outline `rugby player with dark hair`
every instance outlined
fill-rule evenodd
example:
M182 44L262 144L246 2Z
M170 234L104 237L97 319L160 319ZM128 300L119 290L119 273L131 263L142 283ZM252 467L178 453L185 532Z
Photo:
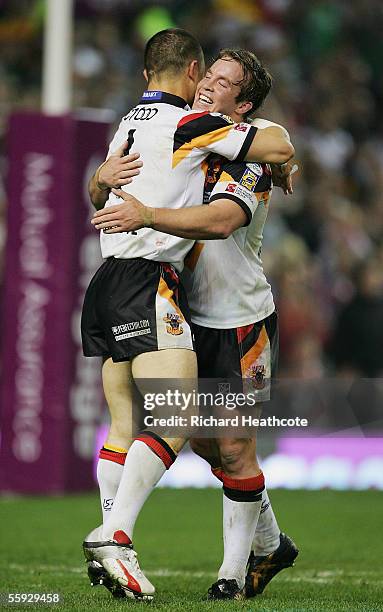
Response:
M260 255L263 227L266 220L272 186L270 170L268 165L233 161L211 154L207 161L203 206L174 210L147 207L122 191L116 192L127 202L106 212L97 212L92 221L98 229L110 232L136 230L147 224L159 230L184 237L205 240L197 242L185 260L186 269L191 269L191 276L186 285L190 303L196 344L199 376L205 378L230 379L257 376L266 387L276 366L278 347L277 317L270 287L264 275ZM256 440L221 438L214 445L208 440L191 440L193 450L209 461L214 474L223 482L224 498L224 559L216 582L209 591L210 599L232 599L245 594L250 597L262 592L269 580L282 569L292 565L298 552L290 538L280 532L264 484L264 478L256 459ZM236 121L247 119L255 113L270 91L272 78L253 53L243 50L223 49L198 85L193 108L224 112ZM259 401L267 401L270 392L259 392ZM257 119L256 124L262 127L271 123ZM248 562L245 590L245 570ZM285 188L291 192L291 183Z
M179 280L184 258L193 245L194 239L172 236L153 228L149 222L136 232L127 233L101 232L102 255L106 260L92 280L85 296L82 320L83 352L88 356L104 356L103 383L112 418L110 433L99 458L110 460L115 452L117 462L122 461L127 440L131 437L130 424L133 381L140 380L140 391L146 378L196 379L197 371L187 301ZM231 160L253 159L262 162L284 163L293 155L293 148L284 129L275 126L262 130L244 123L237 125L218 113L196 112L188 109L187 103L192 101L204 67L199 45L191 35L181 30L166 30L157 34L149 41L145 52L148 87L141 100L122 120L109 148L109 158L96 172L90 183L91 199L97 208L106 203L106 211L119 202L125 191L109 191L116 182L125 179L118 173L110 179L123 151L140 150L144 163L143 170L125 190L144 200L155 200L158 208L188 208L203 198L204 162L212 152ZM138 599L151 599L154 588L139 567L132 540L136 518L150 493L186 442L185 438L164 439L152 432L146 432L134 441L126 456L119 486L111 509L101 528L90 533L83 545L87 561L98 563L106 572L110 590ZM166 322L172 316L182 328L182 334L172 334ZM161 48L160 57L152 50ZM179 57L173 58L175 48Z

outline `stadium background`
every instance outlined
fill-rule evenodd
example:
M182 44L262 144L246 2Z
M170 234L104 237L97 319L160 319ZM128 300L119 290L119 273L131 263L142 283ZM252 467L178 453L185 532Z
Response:
M177 24L197 34L209 59L222 46L241 46L255 51L274 75L274 90L261 114L285 125L293 136L300 168L293 197L285 198L275 190L266 228L264 262L279 306L281 330L281 379L292 382L292 399L301 407L317 401L322 390L334 386L332 404L338 406L338 420L333 422L333 435L325 439L277 437L260 443L269 488L280 487L272 492L272 500L281 528L294 538L302 551L295 569L277 576L260 600L246 602L246 609L296 611L381 610L381 554L378 537L382 514L382 493L365 488L383 489L382 406L383 262L383 83L379 72L383 57L383 10L380 0L234 0L156 0L76 0L75 5L73 68L74 90L73 107L92 120L104 120L112 131L111 114L96 110L111 109L116 119L135 103L144 85L141 75L143 43L155 30ZM92 462L106 412L100 396L94 396L99 366L88 367L79 355L77 314L82 292L97 262L97 236L84 233L89 210L81 212L82 234L76 235L76 216L69 230L87 245L84 265L65 276L55 269L59 292L73 292L76 312L65 312L67 343L54 349L64 373L54 384L67 388L65 411L57 415L52 408L49 363L41 422L54 442L42 444L36 473L29 451L11 461L12 447L9 427L15 407L8 403L7 387L15 375L8 358L18 337L8 318L2 319L2 374L0 495L0 567L3 590L14 592L60 592L62 610L108 610L126 607L126 602L112 604L106 592L89 593L80 547L81 538L100 520L97 492L81 492L93 485ZM164 480L174 488L155 491L139 518L135 535L141 563L159 591L151 610L213 610L201 597L213 580L222 555L219 490L176 488L215 485L203 463L185 451ZM41 111L44 0L0 0L0 223L1 305L3 314L18 281L7 272L19 254L11 248L18 230L12 213L17 201L9 197L11 127L17 112ZM351 404L342 384L354 390L354 402L372 427L359 428L357 438L342 430L342 411L349 412ZM73 376L88 383L87 394L78 393L76 428L73 422ZM72 204L64 201L68 185L63 182L60 206L87 206L80 181L75 182L79 197ZM55 493L51 496L13 496L19 491ZM71 444L62 441L76 432L81 434ZM215 612L233 608L213 602ZM63 366L76 361L76 374ZM86 468L87 478L74 480ZM9 301L13 308L23 313L16 302ZM71 319L77 342L71 338ZM23 133L17 146L23 149ZM59 312L54 331L59 331ZM75 488L79 493L62 493Z
M143 44L158 29L177 25L197 34L209 60L223 46L244 47L255 51L274 76L273 91L259 114L285 125L292 135L300 167L293 197L286 198L275 189L265 234L264 261L279 309L281 341L280 378L299 381L367 380L368 392L361 388L359 402L369 405L368 421L376 423L381 415L382 391L374 378L381 377L383 365L383 87L381 77L383 9L379 0L343 2L284 0L212 0L196 1L76 0L73 47L73 109L111 109L116 120L134 104L145 84L141 75ZM0 85L1 125L0 243L2 272L4 268L8 205L5 185L7 174L7 131L11 114L20 111L38 111L41 106L41 74L44 1L0 1L1 81ZM278 439L265 452L272 486L348 488L383 487L383 453L379 432L374 426L374 438L342 441L339 435L325 447L312 440L300 441L299 446ZM206 471L201 472L194 458L184 455L191 469L179 467L180 478L169 475L168 484L176 486L213 484ZM2 350L3 382L6 377L7 354ZM283 475L288 464L291 477L287 483Z

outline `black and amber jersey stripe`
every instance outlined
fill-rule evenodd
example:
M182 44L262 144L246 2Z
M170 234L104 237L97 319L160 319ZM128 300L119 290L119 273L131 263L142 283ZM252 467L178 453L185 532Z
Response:
M182 118L179 122L174 135L173 154L173 168L189 154L195 148L203 149L207 148L215 143L228 137L231 132L237 128L236 124L221 114L204 111L190 114ZM251 126L247 126L247 134L242 146L237 156L236 160L243 160L247 153L255 135L257 128Z

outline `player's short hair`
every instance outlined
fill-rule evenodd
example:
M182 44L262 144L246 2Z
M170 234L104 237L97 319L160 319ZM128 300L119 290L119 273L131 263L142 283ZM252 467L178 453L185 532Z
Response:
M177 74L187 67L193 60L197 60L202 71L204 68L204 54L200 44L196 38L188 32L182 29L175 28L160 31L150 38L146 45L144 55L144 64L149 80L163 73Z
M241 49L232 49L226 48L221 50L214 61L221 59L229 58L239 63L242 67L244 76L242 80L236 84L240 86L240 92L236 99L236 102L241 102L248 101L253 103L252 109L244 115L245 119L249 118L263 103L267 96L272 86L272 77L254 53Z

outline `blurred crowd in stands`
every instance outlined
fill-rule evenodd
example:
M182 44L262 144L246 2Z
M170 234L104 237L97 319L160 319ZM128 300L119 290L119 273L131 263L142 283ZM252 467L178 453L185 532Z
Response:
M383 2L379 0L166 0L77 0L74 40L74 107L110 108L115 110L117 119L135 104L143 88L142 59L145 40L160 28L179 26L193 32L201 41L209 61L221 47L244 47L256 53L274 77L273 91L258 115L282 124L288 129L295 145L300 171L295 177L295 195L287 197L275 189L266 229L263 253L266 270L272 282L280 316L281 334L281 376L312 378L353 373L366 377L383 376L383 80L379 71L383 60ZM43 0L0 0L0 105L1 167L5 167L4 138L9 113L19 109L40 109ZM0 242L4 244L5 192L0 184L1 209Z

